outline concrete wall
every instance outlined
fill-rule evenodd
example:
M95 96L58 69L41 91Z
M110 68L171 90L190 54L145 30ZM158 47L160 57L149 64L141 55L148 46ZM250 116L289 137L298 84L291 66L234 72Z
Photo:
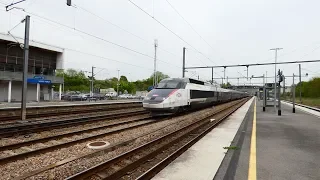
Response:
M0 80L0 102L2 102L6 100L8 95L8 81L6 81Z
M56 65L56 69L64 69L64 53L57 53Z
M21 101L22 91L22 82L17 81L13 81L12 84L12 98L11 96L12 102L18 101ZM7 102L8 98L8 81L1 81L0 84L0 102ZM36 84L28 84L27 87L27 101L36 101L36 94L37 88ZM42 87L42 92L48 94L48 86L46 85L41 85Z
M248 94L253 95L260 90L258 88L256 89L248 87L249 88L236 88L235 86L234 90L243 92L247 92Z
M22 82L19 82L13 81L12 86L12 99L13 103L15 101L21 101L21 99L22 93L21 95L22 87ZM27 89L27 101L32 101L36 100L36 85L34 84L28 84Z

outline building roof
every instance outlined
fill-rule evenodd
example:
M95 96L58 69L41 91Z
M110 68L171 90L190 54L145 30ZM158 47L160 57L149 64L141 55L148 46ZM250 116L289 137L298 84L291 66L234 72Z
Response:
M50 45L43 43L31 40L30 39L29 44L30 46L46 50L48 50L56 52L63 53L64 49L59 47ZM0 40L10 41L12 42L16 42L17 39L18 41L18 42L23 44L24 43L24 39L20 37L16 37L15 35L15 39L11 36L7 34L0 33Z

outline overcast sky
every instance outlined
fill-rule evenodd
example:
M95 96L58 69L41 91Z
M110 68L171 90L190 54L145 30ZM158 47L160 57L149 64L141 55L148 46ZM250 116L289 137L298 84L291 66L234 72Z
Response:
M186 66L203 66L253 63L274 62L274 52L268 49L277 47L284 48L279 52L278 61L288 61L320 59L320 26L319 22L320 12L320 1L316 0L223 0L200 0L196 1L176 0L132 0L140 9L127 0L73 0L74 7L67 6L64 0L28 0L16 6L22 8L31 13L31 22L30 39L36 41L65 48L65 58L64 68L72 68L80 70L90 71L92 66L98 67L95 71L100 71L97 76L101 79L117 76L117 69L131 81L148 77L153 71L154 39L158 39L158 70L172 77L181 77L182 55L182 48L186 46ZM9 4L13 0L0 0L0 32L5 33L16 25L26 14L18 9L5 12L4 3ZM309 73L309 77L302 77L306 80L317 75L320 76L320 63L302 64L302 74ZM249 68L249 75L259 76L268 73L268 77L274 75L274 66L256 66ZM196 78L199 74L200 80L211 80L211 69L196 69L187 71L186 76ZM237 68L227 68L226 76L231 77L247 76L244 66ZM287 75L298 74L298 64L276 66ZM23 36L24 24L20 25L10 32L19 37ZM223 69L215 69L214 77L223 77ZM249 83L246 79L240 79L240 84ZM251 83L261 83L263 80L255 79ZM237 84L237 79L229 80L233 84ZM291 84L293 78L289 78L286 84ZM170 4L181 14L183 18L172 8ZM145 13L149 13L154 19ZM188 25L185 20L192 26Z

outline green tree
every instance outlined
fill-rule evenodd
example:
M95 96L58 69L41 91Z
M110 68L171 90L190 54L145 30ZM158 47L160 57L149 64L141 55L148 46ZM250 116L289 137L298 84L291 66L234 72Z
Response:
M316 77L307 82L302 82L297 84L296 87L296 96L299 96L301 89L301 93L302 97L316 98L320 97L320 77Z
M148 87L152 86L153 85L154 73L148 78L143 80L139 80L135 82L134 82L136 89L136 90L140 91L144 91L148 89ZM156 72L158 77L159 82L164 79L167 78L169 78L169 76L161 72L158 71Z
M228 83L225 83L221 84L221 88L226 88L227 89L231 87L231 85L228 81Z
M86 92L84 91L89 91L90 83L89 79L88 79L82 71L78 71L73 69L68 69L65 71L57 71L56 75L60 77L64 77L64 87L65 91L81 91ZM56 85L56 91L58 87Z
M120 76L120 82L123 81L124 82L128 82L127 77L125 76Z

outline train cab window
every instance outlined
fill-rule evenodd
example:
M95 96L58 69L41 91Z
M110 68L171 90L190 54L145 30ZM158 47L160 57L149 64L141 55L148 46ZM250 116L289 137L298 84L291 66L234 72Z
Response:
M185 83L181 81L171 80L163 80L157 85L156 89L181 89L185 88Z

